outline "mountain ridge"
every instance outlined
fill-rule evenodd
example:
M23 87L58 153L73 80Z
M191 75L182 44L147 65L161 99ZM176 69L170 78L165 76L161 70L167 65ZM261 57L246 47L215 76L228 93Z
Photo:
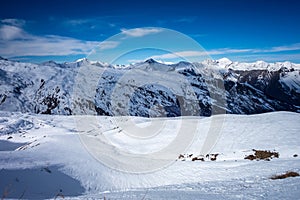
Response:
M163 64L153 59L125 66L116 66L105 63L85 59L74 62L57 63L53 61L36 64L18 62L0 59L0 110L48 114L60 114L64 115L79 114L120 115L131 115L147 117L168 117L186 115L192 115L211 116L216 109L226 113L241 114L253 114L283 110L287 111L300 112L300 65L288 62L268 63L260 61L252 63L237 63L224 58L217 60L207 60L200 63L191 63L183 61L175 64ZM82 69L89 65L102 68L104 72L99 78L95 93L92 97L85 90L88 85L79 86L82 93L78 99L74 99L73 91L76 84L76 78ZM208 84L219 81L223 87L217 87ZM121 81L132 72L137 74L127 78L127 82ZM161 84L153 84L150 76ZM146 81L142 86L134 82L142 83ZM224 102L217 101L222 97ZM118 87L123 88L116 93ZM93 76L92 72L87 76Z

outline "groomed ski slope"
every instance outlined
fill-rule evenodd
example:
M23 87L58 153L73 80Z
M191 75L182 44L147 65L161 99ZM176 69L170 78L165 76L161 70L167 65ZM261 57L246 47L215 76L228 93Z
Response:
M222 199L297 199L300 195L300 177L296 177L279 180L270 180L271 176L289 171L294 171L300 173L300 114L288 112L277 112L255 115L220 115L206 118L196 117L168 118L157 118L153 119L136 117L70 116L39 115L5 112L0 112L0 192L5 199L14 198L43 199L47 198L86 199L207 199L215 198ZM141 173L129 173L110 168L112 164L104 161L119 160L115 155L123 156L117 152L112 154L103 154L103 160L96 159L95 155L84 141L82 136L87 136L92 139L99 139L99 134L105 137L107 143L115 149L134 154L142 154L146 155L165 148L168 144L176 139L177 130L183 127L187 134L196 130L193 139L182 154L199 154L211 127L217 127L220 131L216 139L208 153L219 153L216 161L192 161L188 158L184 161L177 159L165 166ZM279 158L274 158L269 161L255 161L245 160L244 156L255 153L251 149L267 150L279 152ZM144 128L159 126L163 127L157 134L145 139L138 138L139 133L128 132L137 130L133 126ZM87 120L89 131L81 128L80 120ZM137 162L133 166L143 165ZM196 129L193 124L197 124Z

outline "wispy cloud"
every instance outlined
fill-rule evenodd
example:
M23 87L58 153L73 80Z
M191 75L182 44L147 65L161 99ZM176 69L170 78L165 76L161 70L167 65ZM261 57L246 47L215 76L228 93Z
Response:
M196 38L205 37L209 35L207 34L201 34L197 33L199 34L187 34L191 37Z
M286 53L278 55L278 54L260 53L258 54L253 54L235 55L231 55L227 57L229 58L236 61L245 62L254 62L258 60L262 60L268 62L278 62L287 61L291 61L299 63L300 61L300 53ZM220 56L219 58L221 58ZM218 59L217 57L216 59Z
M300 43L297 43L289 45L272 47L267 49L239 49L225 48L215 49L204 51L206 50L200 51L182 51L164 54L160 55L155 55L151 57L154 59L166 59L185 58L192 57L211 56L224 55L222 56L236 55L240 57L254 57L262 59L264 58L263 56L273 59L277 57L277 59L279 58L277 53L283 52L294 51L300 50ZM289 53L284 55L284 56L285 58L289 58ZM290 54L295 56L290 57L294 59L296 54ZM283 56L283 55L280 55L280 59ZM271 52L271 55L267 55L270 54Z
M190 17L185 17L179 18L174 20L175 23L192 23L198 18L195 16L188 16Z
M190 23L188 24L195 22L197 20L197 16L182 16L182 17L167 19L160 19L156 21L157 25L160 26L164 26L170 24L186 23Z
M158 28L142 28L128 29L130 30L126 29L122 28L124 29L121 29L121 33L127 36L132 37L142 37L146 35L158 33L162 31L162 29Z
M199 56L199 57L203 56L212 55L220 55L225 54L240 53L249 52L252 50L250 49L231 49L227 48L225 49L218 49L206 51L205 50L201 51L183 51L170 53L159 55L155 55L151 57L154 59L172 59L180 57L195 57Z
M10 25L2 25L0 28L0 55L7 57L24 56L62 56L82 54L88 54L91 50L97 46L99 46L100 42L92 41L85 41L72 38L55 35L36 36L28 33L21 28L16 26ZM112 47L113 44L104 44L104 48Z
M72 26L80 26L85 24L90 23L95 20L89 19L73 19L71 20L65 20L64 23Z
M62 20L62 24L71 28L88 27L92 29L94 28L103 29L109 28L113 28L120 29L116 26L118 25L117 21L118 21L119 16L103 16L101 17L86 18L70 19L66 19Z
M206 52L210 55L220 55L225 54L240 53L244 53L254 51L251 49L237 49L225 48L223 48L221 49L210 50Z
M207 55L207 52L203 51L181 51L179 52L170 53L159 55L155 55L151 57L154 59L172 59L182 57L191 57L202 56Z
M276 52L289 51L300 50L300 43L295 43L293 44L281 46L278 46L267 49L255 49L254 52L262 52L266 53L271 52L269 53Z
M0 54L7 57L22 56L52 56L50 55L56 56L84 54L88 54L92 49L99 45L99 42L87 41L83 41L71 38L52 35L42 37L33 37L29 38L24 41L20 40L9 41L9 44L2 41L0 43L1 48L0 49Z
M117 41L102 41L104 42L100 42L99 47L100 50L112 49L116 47L121 43Z
M11 40L20 39L24 39L29 36L26 32L22 29L18 27L10 25L2 25L0 28L0 40Z
M21 19L7 18L9 19L2 19L1 22L3 24L10 25L18 27L21 27L25 25L26 21Z
M129 63L137 63L145 61L147 59L130 59L126 61Z
M267 48L262 48L244 49L234 49L228 48L212 50L208 51L209 54L214 55L224 54L237 53L249 53L253 54L262 53L276 53L290 51L295 51L300 50L300 43L296 43L292 44L283 46L278 46Z

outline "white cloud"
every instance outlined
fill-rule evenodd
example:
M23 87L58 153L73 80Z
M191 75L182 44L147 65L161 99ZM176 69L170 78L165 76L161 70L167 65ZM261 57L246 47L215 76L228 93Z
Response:
M218 55L222 54L239 53L249 53L253 54L262 53L273 53L280 52L291 51L300 50L300 43L296 43L292 44L284 46L280 46L272 47L264 49L234 49L228 48L212 50L207 51L209 55Z
M99 44L99 49L102 50L108 49L112 49L118 46L119 44L119 42L117 41L104 41Z
M188 36L196 38L209 36L206 34L188 34Z
M5 19L1 20L2 25L3 24L10 25L14 26L21 27L24 25L25 25L26 21L21 19L8 18L10 19Z
M196 16L191 16L193 17L184 17L174 20L175 23L179 23L177 22L182 23L190 23L194 22L197 18Z
M289 61L300 62L300 55L299 53L291 54L290 53L286 54L282 54L278 55L278 54L258 53L260 54L252 54L242 55L230 56L230 59L237 61L244 62L254 62L258 60L263 60L267 62L278 62Z
M80 26L85 24L90 23L95 20L89 19L73 19L71 20L66 20L65 23L68 24L72 26Z
M236 49L226 48L222 48L224 49L220 49L210 50L206 52L210 55L219 55L224 54L237 53L241 53L250 52L254 50L252 49Z
M300 50L300 43L291 44L291 45L272 47L268 49L232 49L230 48L214 49L206 51L183 51L164 54L160 55L155 55L151 57L154 59L170 59L190 57L195 57L199 56L199 57L208 55L210 56L219 55L223 55L238 54L242 54L244 55L239 55L237 56L251 57L255 57L259 58L259 56L262 56L261 52L262 53L273 53L289 51L293 51ZM277 59L281 58L283 56L278 57L278 54L274 54L271 56L266 55L268 54L262 54L266 57L271 58L273 59L277 57ZM288 58L288 54L287 54L283 57ZM295 59L295 56L292 58Z
M287 51L300 50L300 43L294 43L294 44L282 46L273 47L269 49L260 49L254 51L256 52L262 52L266 53L271 52L278 52Z
M126 61L129 63L137 63L145 61L145 59L131 59Z
M249 52L252 50L250 49L229 49L225 48L227 49L220 49L205 51L206 50L200 51L182 51L178 52L170 53L159 55L152 56L153 59L172 59L182 57L182 58L187 57L195 57L199 56L199 57L203 56L212 55L217 55L233 53L238 53Z
M158 33L162 31L162 29L158 28L136 28L134 29L121 29L121 33L127 36L134 37L142 37L146 35Z
M29 34L19 27L4 25L0 28L0 55L7 57L22 56L61 56L68 55L87 54L94 48L98 46L101 42L91 41L85 41L72 38L68 37L64 37L55 35L37 36Z
M117 26L117 24L112 22L114 21L113 16L105 16L105 17L87 18L69 19L64 20L63 19L62 24L70 27L71 28L80 28L82 29L83 27L93 29L99 29L116 28Z
M28 33L27 35L21 28L15 26L7 25L2 25L0 28L0 40L9 40L20 39L24 39L24 37L28 37Z
M150 56L154 59L172 59L182 57L193 57L206 55L208 54L204 51L183 51L179 52L169 53L165 54L159 55Z
M116 24L112 23L109 23L108 25L113 28L114 27L116 27Z

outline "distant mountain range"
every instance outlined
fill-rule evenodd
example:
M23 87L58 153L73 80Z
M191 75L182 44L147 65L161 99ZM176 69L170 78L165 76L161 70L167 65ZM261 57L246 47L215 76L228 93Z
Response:
M253 63L245 63L233 62L225 58L218 60L208 60L198 63L180 62L176 64L164 64L151 59L127 66L115 66L99 62L94 62L84 59L68 63L56 63L52 61L39 64L16 62L1 58L0 63L0 110L47 114L69 115L76 114L121 115L128 115L148 117L169 117L185 115L195 115L208 116L225 112L236 114L253 114L274 111L291 111L300 113L300 65L288 62L268 63L261 61ZM89 77L95 76L94 72L86 70L88 66L100 69L103 73L97 78L95 91L89 91ZM87 82L78 84L78 77ZM88 73L83 75L82 70Z

